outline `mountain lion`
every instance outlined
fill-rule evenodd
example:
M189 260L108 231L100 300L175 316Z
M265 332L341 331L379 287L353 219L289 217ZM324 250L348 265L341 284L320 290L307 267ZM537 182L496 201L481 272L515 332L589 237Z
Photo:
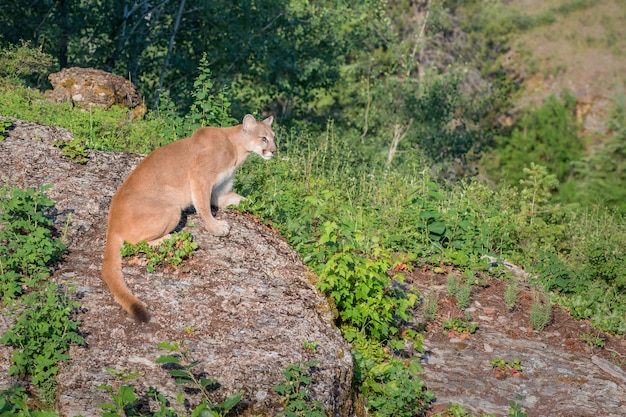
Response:
M223 128L205 127L198 130L188 137L155 150L142 160L113 196L108 217L108 227L102 269L102 276L117 302L136 320L146 323L150 318L147 308L131 292L126 286L122 274L121 249L125 241L134 244L144 241L154 245L166 237L179 223L182 210L193 205L210 233L217 236L226 236L231 228L227 222L215 219L211 212L211 205L220 208L239 204L243 197L233 192L233 181L237 167L244 162L249 153L253 152L268 160L274 156L276 149L271 116L258 123L252 115L246 115L241 125Z

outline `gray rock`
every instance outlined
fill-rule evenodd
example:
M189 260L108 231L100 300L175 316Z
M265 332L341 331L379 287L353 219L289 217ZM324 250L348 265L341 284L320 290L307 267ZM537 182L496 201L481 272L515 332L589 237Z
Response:
M168 397L173 404L181 389L154 359L168 352L157 347L158 342L184 341L192 360L199 360L198 370L217 380L221 387L214 392L216 402L235 392L243 392L242 410L245 415L275 415L284 407L272 386L283 382L282 369L299 361L318 360L309 389L312 398L322 403L330 415L345 416L351 413L353 363L349 347L332 321L333 316L325 299L307 279L307 271L298 256L277 233L252 218L230 210L220 211L217 216L230 222L233 226L229 237L214 237L205 232L200 218L193 213L188 216L187 227L200 247L180 270L169 269L147 274L145 266L126 263L124 273L127 284L147 305L152 314L152 321L145 325L137 324L115 303L100 277L100 266L105 237L107 212L111 195L143 156L90 151L87 165L76 164L49 144L58 139L72 139L67 130L14 120L14 126L0 146L0 186L39 186L50 183L54 185L46 194L56 202L54 217L60 231L65 229L69 253L52 278L59 283L75 285L82 294L81 331L85 333L86 347L73 346L69 353L72 360L62 365L58 376L59 392L56 410L67 416L100 414L97 403L112 401L97 385L114 385L115 379L105 368L110 367L128 372L140 372L140 376L130 382L139 390L152 386ZM0 356L0 389L9 387L17 379L8 377L10 349L3 345ZM0 334L5 331L12 321L0 313ZM317 348L314 352L304 347L304 342L316 342Z
M569 416L594 416L613 417L626 416L626 387L622 370L596 356L591 358L564 350L542 342L510 337L486 321L480 323L480 330L462 344L436 343L427 339L426 344L430 348L424 358L424 373L422 377L429 388L435 392L438 404L458 403L474 414L486 413L502 416L508 415L509 402L521 394L522 400L518 402L530 417ZM517 377L496 378L488 361L496 356L509 361L519 358L524 369Z
M138 118L144 116L147 110L140 93L130 80L98 69L74 67L64 69L48 76L53 88L45 92L45 96L52 101L61 102L70 102L85 108L100 107L106 109L116 105L122 108L131 108L131 115Z

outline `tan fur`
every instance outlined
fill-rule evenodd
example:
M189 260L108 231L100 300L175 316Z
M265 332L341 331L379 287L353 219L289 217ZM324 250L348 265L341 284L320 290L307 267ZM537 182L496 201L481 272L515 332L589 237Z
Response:
M211 212L211 205L221 208L238 204L244 198L232 191L236 168L244 161L250 152L257 153L265 159L270 159L276 151L271 124L273 120L271 116L259 123L250 115L246 115L241 125L224 128L207 127L197 130L192 136L159 148L147 156L128 177L113 196L108 217L107 239L102 268L102 276L117 302L136 320L145 322L149 320L149 313L141 302L126 286L122 275L120 250L124 241L135 244L141 241L155 243L172 231L179 223L182 210L192 205L203 220L208 231L217 236L226 236L231 229L228 223L215 219Z

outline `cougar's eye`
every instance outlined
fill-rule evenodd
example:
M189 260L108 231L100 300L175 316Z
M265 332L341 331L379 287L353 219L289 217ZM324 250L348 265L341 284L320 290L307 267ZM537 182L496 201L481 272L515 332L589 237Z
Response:
M268 143L268 139L265 137L261 137L262 140L264 144L267 144Z

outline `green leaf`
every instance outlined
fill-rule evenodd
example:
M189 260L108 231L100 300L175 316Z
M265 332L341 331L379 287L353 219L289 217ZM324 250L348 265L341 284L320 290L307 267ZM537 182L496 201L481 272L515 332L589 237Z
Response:
M411 359L409 366L409 370L414 376L420 373L423 373L423 368L418 357L413 359Z
M436 235L443 235L446 229L446 227L445 223L441 222L435 222L428 225L428 231Z
M379 376L387 373L393 366L390 362L383 362L379 364L370 369L369 373L374 376Z
M164 349L175 351L179 349L179 345L178 342L171 343L163 342L162 342L157 344L158 347Z
M211 379L201 378L200 379L199 381L201 386L205 388L209 386L217 384L219 382L215 379Z
M227 412L228 411L237 405L240 401L243 395L241 391L230 396L222 403L220 407L223 411Z
M122 398L124 402L129 403L133 403L136 399L136 397L134 387L126 385L124 385L119 388L119 392L120 398Z
M189 378L189 371L173 370L168 370L168 372L172 377Z
M157 358L156 358L155 362L159 364L166 363L180 363L180 358L178 357L173 356L169 355L164 355Z

